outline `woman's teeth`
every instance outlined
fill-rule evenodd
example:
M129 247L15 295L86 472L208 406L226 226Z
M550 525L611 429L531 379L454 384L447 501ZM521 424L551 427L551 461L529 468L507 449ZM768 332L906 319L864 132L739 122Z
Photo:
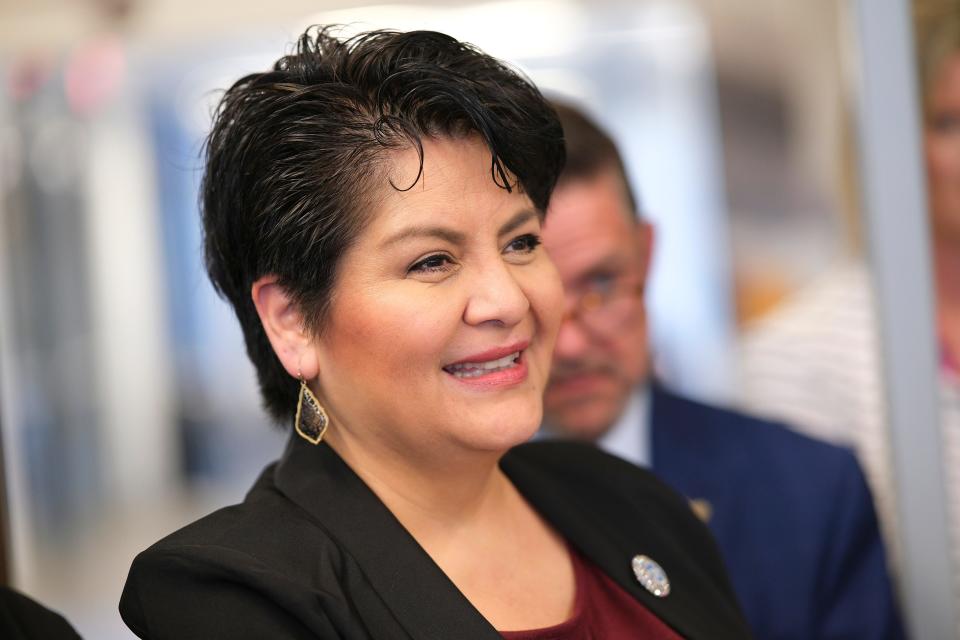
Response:
M515 365L516 361L520 355L519 350L502 358L486 362L474 363L462 363L451 365L444 367L446 371L459 378L470 378L510 368Z

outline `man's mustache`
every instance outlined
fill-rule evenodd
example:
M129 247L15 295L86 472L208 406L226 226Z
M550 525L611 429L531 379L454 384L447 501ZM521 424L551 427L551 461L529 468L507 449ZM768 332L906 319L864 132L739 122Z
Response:
M586 358L573 360L569 359L556 359L551 368L550 383L558 383L570 378L587 375L619 375L618 368L608 360Z

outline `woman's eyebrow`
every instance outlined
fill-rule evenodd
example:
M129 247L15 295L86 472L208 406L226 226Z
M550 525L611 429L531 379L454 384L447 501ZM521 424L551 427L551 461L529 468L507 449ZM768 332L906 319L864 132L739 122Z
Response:
M534 217L539 218L541 217L539 212L533 209L526 209L519 212L502 225L498 233L498 237L508 234L515 230Z
M407 239L424 237L433 238L437 238L456 245L463 245L466 241L465 235L461 232L445 227L437 226L411 226L403 229L392 235L382 242L380 246L381 249Z
M381 249L393 244L412 238L437 238L455 245L465 245L466 237L464 233L447 227L426 225L418 225L404 228L391 235L380 244ZM540 217L539 213L532 209L526 209L517 213L501 226L498 232L498 237L508 234L521 226L531 219Z

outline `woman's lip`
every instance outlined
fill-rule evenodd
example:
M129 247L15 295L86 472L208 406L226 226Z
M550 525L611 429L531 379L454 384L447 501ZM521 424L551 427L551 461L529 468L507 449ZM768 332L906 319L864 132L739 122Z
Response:
M452 379L464 387L476 390L495 390L514 386L526 381L528 374L528 367L522 354L513 366L503 369L492 371L478 376L468 377L459 377L448 372Z
M496 347L479 353L473 354L462 359L444 365L444 368L460 364L475 363L481 363L499 359L514 353L524 351L530 344L530 340L526 340L502 347Z

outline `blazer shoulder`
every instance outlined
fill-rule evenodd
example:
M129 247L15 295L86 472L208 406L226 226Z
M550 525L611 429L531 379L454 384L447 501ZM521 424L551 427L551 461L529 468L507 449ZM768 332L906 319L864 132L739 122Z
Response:
M271 563L281 567L295 562L291 557L285 562L282 556L300 541L310 539L312 543L319 544L315 549L335 548L323 525L276 488L272 482L272 465L262 473L260 478L241 503L219 509L197 520L166 536L147 549L144 553L164 552L177 548L215 547L234 550L254 557L279 555L282 557L270 557ZM263 531L271 531L271 536L264 536Z
M765 519L754 521L757 534L772 526L780 527L780 534L807 548L835 547L841 531L857 529L879 538L871 494L859 464L851 450L810 438L782 424L660 392L654 401L654 462L657 474L686 494L716 501L729 513L765 513ZM742 544L742 520L726 526L714 520L712 524L725 545Z
M242 503L222 508L164 537L136 556L131 566L120 600L120 613L126 624L140 637L238 638L278 636L295 638L316 636L303 625L309 619L311 628L324 628L323 610L316 607L317 601L332 600L327 610L338 608L338 576L343 572L341 551L319 524L267 483L259 482ZM178 615L164 614L175 609Z
M783 424L683 398L658 388L654 393L652 429L655 471L688 495L709 500L714 512L711 523L749 616L759 636L774 637L790 631L806 637L902 637L873 504L864 477L851 451L801 435Z
M783 423L747 414L735 409L710 405L676 395L659 387L654 394L653 424L655 444L657 439L670 442L662 448L693 447L711 452L711 459L729 457L742 469L754 473L763 468L807 475L813 467L831 476L852 474L860 475L860 468L852 451L846 448L815 439L800 433Z

